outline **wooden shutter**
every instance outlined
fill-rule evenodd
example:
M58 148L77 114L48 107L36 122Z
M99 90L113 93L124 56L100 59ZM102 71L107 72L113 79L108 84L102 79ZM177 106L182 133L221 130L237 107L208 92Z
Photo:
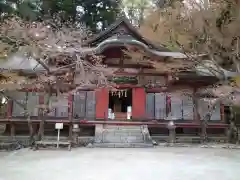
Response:
M28 92L27 95L28 95L27 108L30 113L30 116L38 116L38 109L37 105L39 104L39 97L38 93L34 92Z
M149 119L154 119L155 113L155 109L154 105L155 101L154 103L155 99L154 101L155 97L155 94L153 93L147 93L146 98L146 117Z
M96 104L95 91L88 91L87 94L86 109L86 117L90 119L95 119L96 113Z
M75 94L74 93L73 109L73 117L76 118L84 118L86 115L86 91L81 91L79 92Z
M62 97L57 98L58 103L56 104L58 104L56 108L56 117L68 117L68 95L66 94L61 94L60 96Z
M183 102L182 101L181 95L180 95L177 93L172 93L170 94L169 94L171 98L171 117L176 120L182 119L183 116L182 105Z
M156 93L155 96L155 118L158 119L166 119L166 93Z
M146 116L145 112L146 102L146 98L145 89L143 88L134 88L132 94L132 118L135 119L144 119Z

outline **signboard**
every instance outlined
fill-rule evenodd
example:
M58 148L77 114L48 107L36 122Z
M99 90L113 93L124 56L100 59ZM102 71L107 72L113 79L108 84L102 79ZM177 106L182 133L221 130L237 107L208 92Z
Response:
M112 80L114 83L119 84L124 84L126 83L131 84L138 84L138 80L137 77L128 76L130 77L126 76L115 76L117 77L113 77Z
M57 140L57 148L59 148L60 132L60 130L63 129L63 123L56 123L55 125L55 129L59 130L58 131Z
M77 124L73 124L73 129L78 129L79 127L79 125Z
M56 123L55 125L55 129L59 129L57 130L63 129L63 123Z

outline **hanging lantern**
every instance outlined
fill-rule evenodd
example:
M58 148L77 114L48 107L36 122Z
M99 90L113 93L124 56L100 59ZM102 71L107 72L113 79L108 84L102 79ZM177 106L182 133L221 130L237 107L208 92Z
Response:
M121 96L121 92L119 90L118 93L119 99Z
M125 90L125 97L127 97L127 90Z

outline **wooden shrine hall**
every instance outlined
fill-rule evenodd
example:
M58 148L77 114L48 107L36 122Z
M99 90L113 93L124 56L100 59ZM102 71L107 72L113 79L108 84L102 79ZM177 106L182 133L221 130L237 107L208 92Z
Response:
M205 102L200 98L194 100L195 92L200 88L214 83L218 80L213 76L199 75L196 71L182 72L179 73L179 80L171 84L171 87L165 88L172 77L167 74L157 72L154 68L142 65L127 58L123 51L127 45L135 46L142 49L156 58L163 60L168 57L175 58L184 58L184 55L178 52L172 52L164 47L154 45L139 34L135 28L125 19L120 19L111 26L87 42L86 43L86 51L92 52L93 50L104 57L103 63L115 71L115 75L111 80L116 83L116 90L113 91L107 88L82 90L74 94L65 95L65 98L59 106L49 113L46 119L46 124L53 128L56 122L63 122L66 129L74 123L79 124L84 129L93 127L97 124L132 125L147 125L151 128L150 132L158 134L164 133L169 120L173 120L181 133L186 134L192 133L192 129L196 129L200 127L200 120L197 114L193 101L197 101L199 106ZM6 108L7 112L3 114L0 123L5 124L14 124L18 127L27 127L27 121L22 112L22 108L18 106L15 102L9 101ZM12 96L19 101L26 102L28 107L35 107L44 101L44 96L37 92L30 92L22 91L20 92L11 92ZM228 126L225 122L223 105L218 104L208 124L208 129L224 129ZM19 64L18 60L14 59L10 62L12 68L28 70L36 66L37 62ZM41 121L38 117L38 108L34 108L31 113L32 121L37 125ZM191 92L193 96L180 95L174 91L183 89ZM41 64L36 67L42 69ZM211 131L215 134L215 130Z

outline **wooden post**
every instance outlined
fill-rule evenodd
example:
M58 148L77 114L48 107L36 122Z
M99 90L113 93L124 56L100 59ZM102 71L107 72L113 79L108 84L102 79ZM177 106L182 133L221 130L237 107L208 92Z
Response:
M197 88L194 88L193 93L193 107L194 117L194 121L199 123L200 121L199 115L198 112L198 100L196 94Z
M227 134L226 132L227 137L227 141L228 143L233 141L231 140L235 140L231 137L234 136L234 138L236 137L235 134L236 136L235 130L238 129L234 127L236 127L234 122L236 117L236 114L234 112L232 107L230 105L229 109L230 113L230 120L229 127L227 129Z
M165 112L167 117L168 115L169 117L169 113L171 112L171 98L169 94L166 94L166 112ZM165 76L166 86L168 87L169 86L171 82L171 78L172 76L168 74Z
M15 138L15 131L16 133L15 129L15 125L12 121L10 124L10 134L13 141Z
M43 116L43 112L44 110L42 106L40 109L39 107L38 113L38 117L40 121L39 125L38 136L39 140L43 138L44 134L44 123L42 119L44 115ZM44 103L45 99L43 94L40 94L39 97L39 105L44 105Z
M73 122L72 124L73 120L73 94L70 93L68 97L68 112L69 126L69 138L72 142L72 138L73 134L72 135L73 131Z
M12 116L13 101L12 100L8 100L7 107L7 116L8 120L10 120L11 121L10 124L10 135L12 140L16 139L15 138L15 125L11 120Z
M8 100L7 107L7 116L8 120L12 118L12 114L13 102L12 100Z
M166 96L166 115L169 116L171 112L171 97L168 93Z
M224 111L224 104L221 103L220 105L220 109L221 121L224 122L225 122Z

